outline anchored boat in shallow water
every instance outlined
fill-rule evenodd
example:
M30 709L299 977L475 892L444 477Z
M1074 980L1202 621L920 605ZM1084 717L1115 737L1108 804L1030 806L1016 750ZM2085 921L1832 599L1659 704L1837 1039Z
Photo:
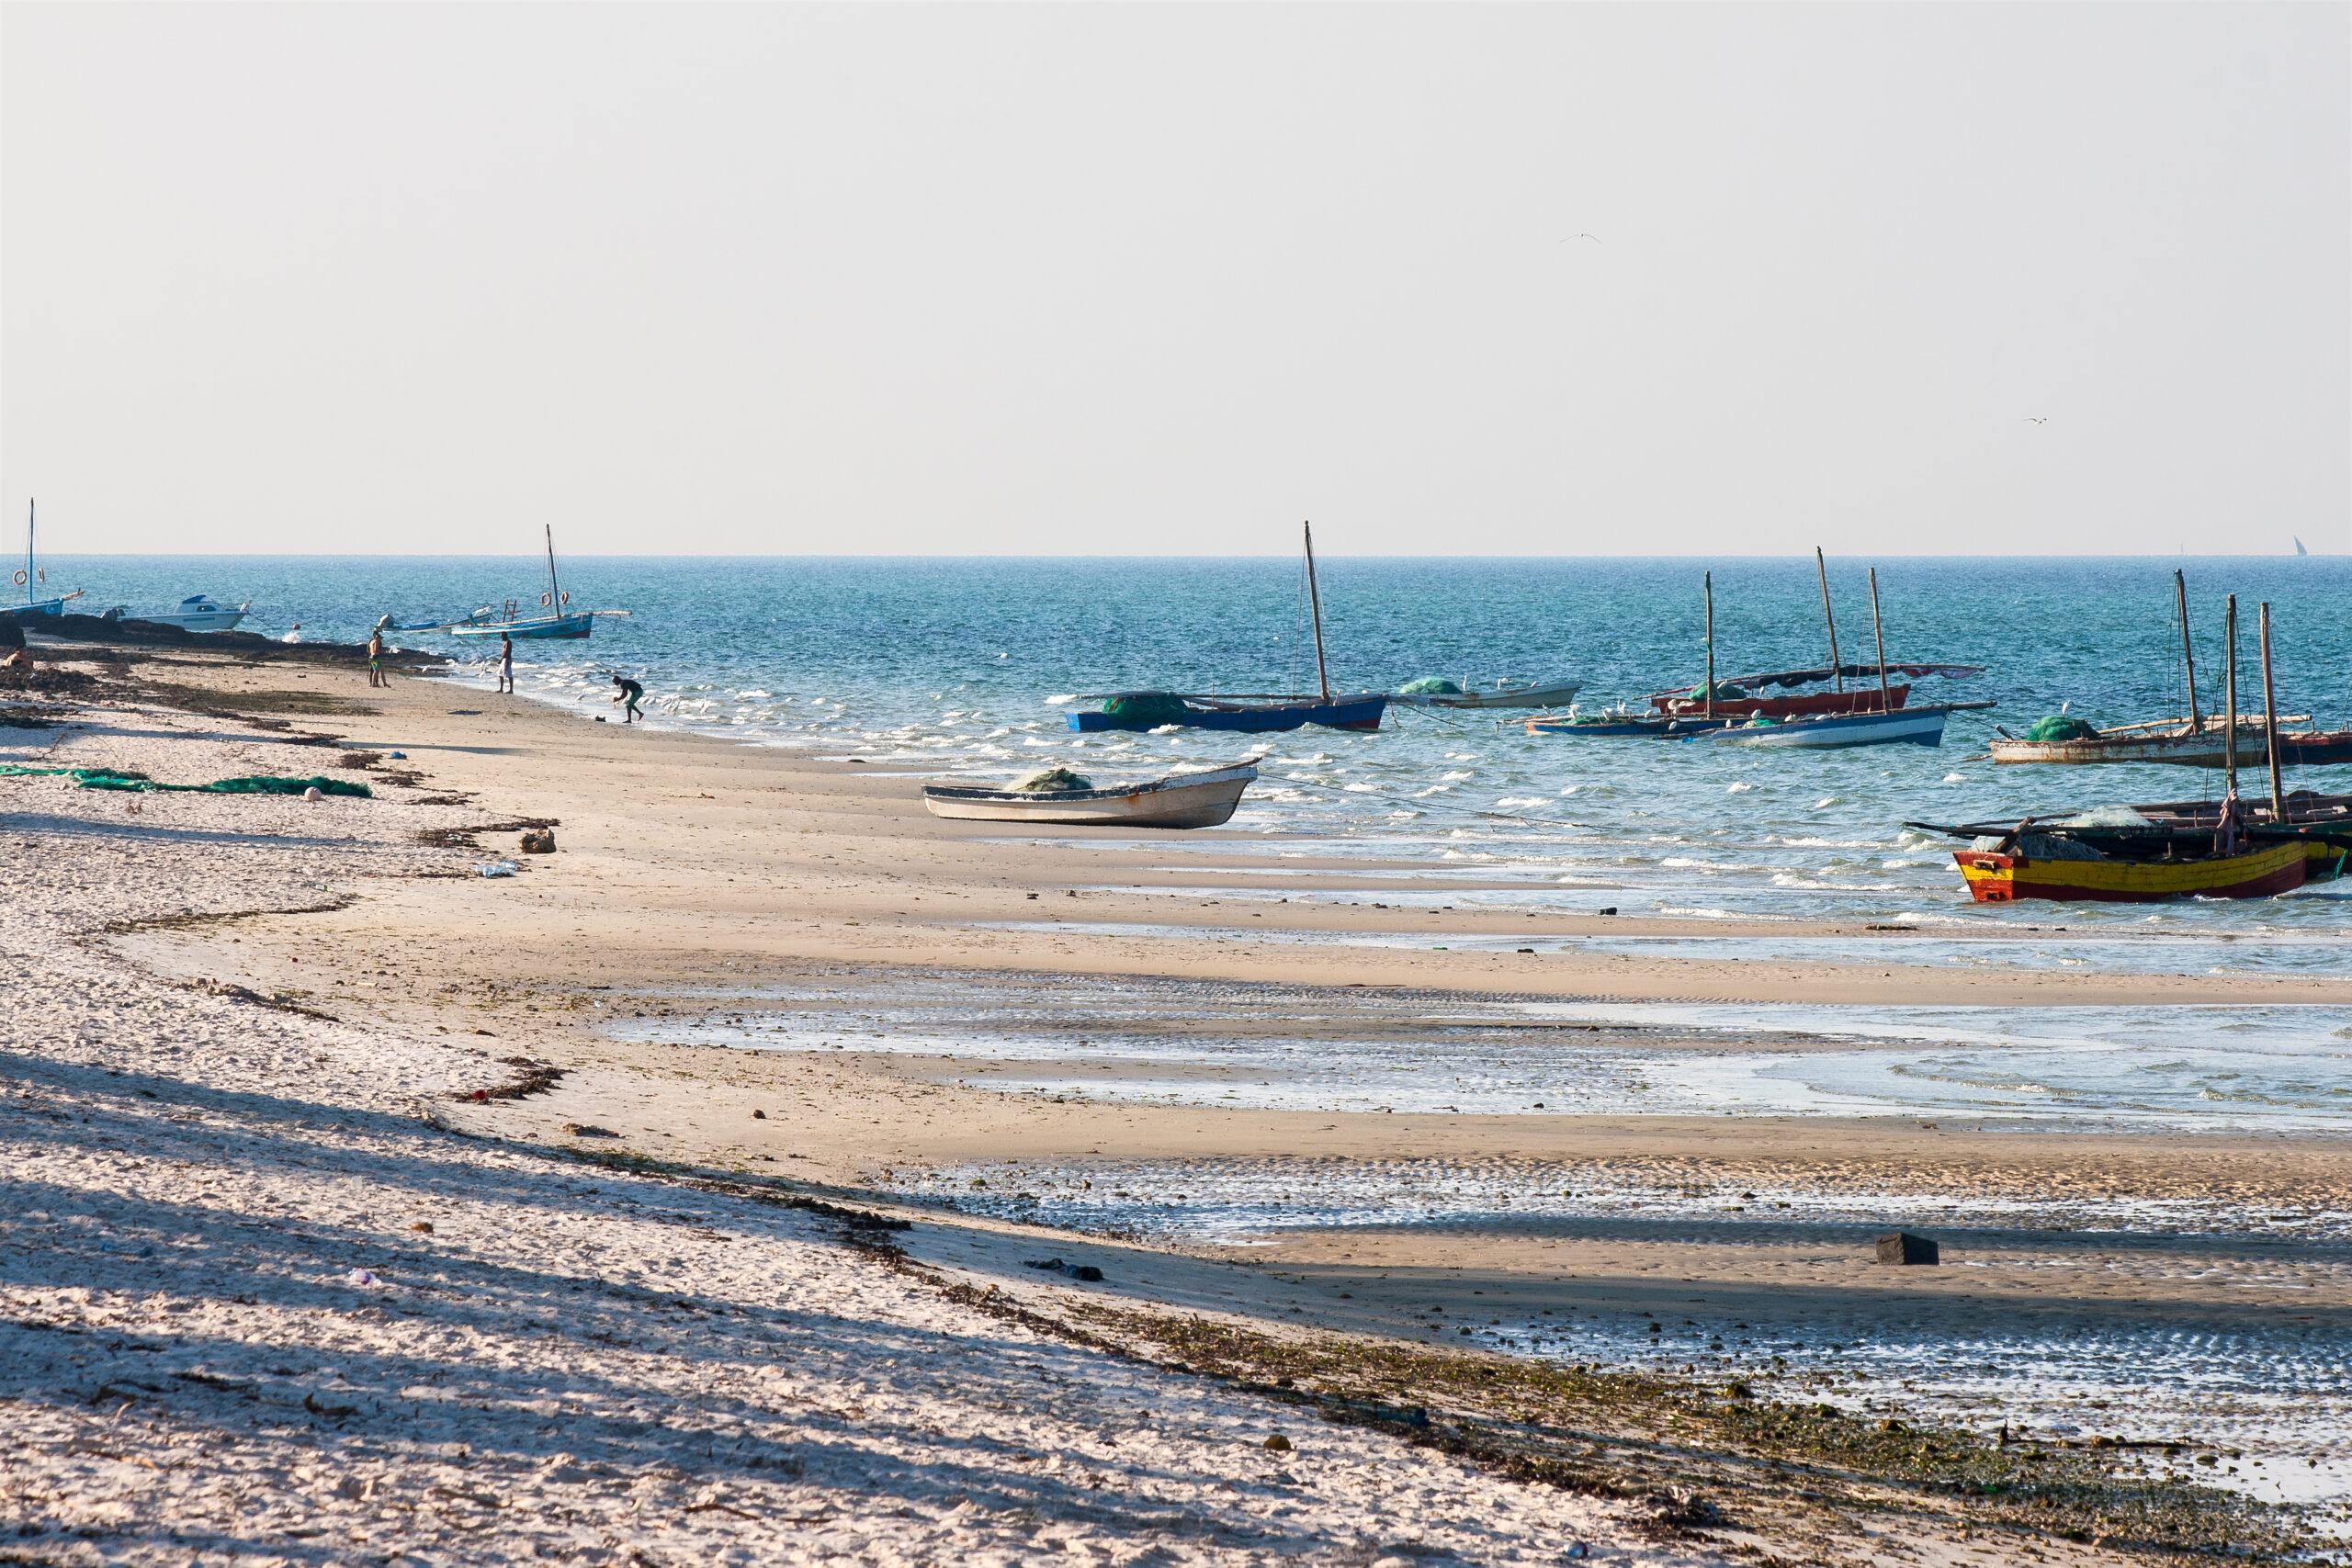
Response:
M1169 726L1259 733L1292 730L1309 725L1365 731L1377 730L1391 697L1381 693L1334 695L1328 671L1309 524L1304 526L1306 583L1311 619L1318 689L1317 694L1204 694L1152 690L1091 694L1089 699L1104 702L1099 712L1072 712L1066 716L1069 729L1083 732L1115 730L1146 731Z
M943 784L924 786L923 802L932 814L942 818L1063 826L1110 826L1163 829L1186 829L1220 826L1230 818L1246 789L1259 775L1253 761L1216 768L1100 788L1080 779L1074 788L1000 788Z
M2236 898L2272 897L2303 886L2310 872L2304 845L2293 841L2261 845L2233 852L2212 852L2183 858L2123 859L2103 854L2065 833L2018 834L2007 849L1956 851L1954 859L1973 899L1981 904L2038 898L2066 901L2146 902L2189 897Z

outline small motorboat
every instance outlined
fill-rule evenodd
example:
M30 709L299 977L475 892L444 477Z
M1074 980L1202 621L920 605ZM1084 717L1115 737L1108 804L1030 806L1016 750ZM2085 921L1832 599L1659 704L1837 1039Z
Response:
M933 784L923 788L923 801L933 816L949 819L1049 825L1183 829L1221 826L1231 818L1245 790L1259 775L1253 760L1211 769L1102 787L1060 769L1050 770L1010 788Z
M233 608L221 606L206 594L198 593L184 598L175 609L166 612L137 613L119 607L109 611L106 618L175 626L194 633L232 630L246 615L250 603L242 603Z

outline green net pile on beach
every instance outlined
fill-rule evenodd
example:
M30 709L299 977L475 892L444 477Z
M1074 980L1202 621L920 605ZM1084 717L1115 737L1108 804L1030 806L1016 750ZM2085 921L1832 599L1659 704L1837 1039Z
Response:
M22 764L0 764L0 776L69 776L80 788L135 792L170 792L300 795L313 788L327 795L371 797L371 791L366 784L323 777L292 778L272 775L242 775L198 784L175 784L156 781L141 772L104 768L35 767Z
M1066 767L1055 766L1033 773L1012 785L1013 791L1024 793L1057 793L1090 790L1095 787L1090 779Z
M1463 688L1454 682L1442 677L1425 676L1408 682L1398 689L1401 695L1414 696L1422 695L1462 695Z
M1182 698L1173 694L1153 692L1115 695L1105 702L1102 711L1107 716L1151 726L1181 722L1189 716L1190 710Z
M2082 720L2065 716L2052 715L2040 718L2025 732L2024 739L2036 742L2062 742L2093 739L2097 733L2095 727Z

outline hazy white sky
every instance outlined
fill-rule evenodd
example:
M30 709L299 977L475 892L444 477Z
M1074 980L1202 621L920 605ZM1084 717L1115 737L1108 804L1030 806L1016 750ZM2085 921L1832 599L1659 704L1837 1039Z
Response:
M2352 542L2352 10L2342 4L1317 6L71 6L9 3L0 15L0 529L35 494L55 550L528 551L545 520L569 552L1234 553L1290 550L1304 516L1330 553L2075 552L2343 548Z

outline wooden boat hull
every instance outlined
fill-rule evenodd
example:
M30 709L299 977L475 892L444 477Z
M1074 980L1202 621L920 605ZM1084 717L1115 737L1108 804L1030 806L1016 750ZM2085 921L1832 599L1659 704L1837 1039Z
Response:
M948 785L925 786L923 802L933 816L948 819L1062 826L1097 826L1179 829L1219 826L1230 819L1248 785L1259 776L1254 765L1243 764L1207 772L1175 775L1127 787L1039 793Z
M1564 681L1538 686L1469 692L1455 694L1400 694L1391 697L1392 702L1415 705L1465 709L1519 709L1563 706L1572 703L1582 688L1579 681Z
M489 622L449 626L444 628L449 635L461 637L496 637L503 635L516 640L537 639L582 639L590 637L594 623L594 615L584 612L508 622Z
M2015 854L1969 850L1955 852L1954 859L1973 899L1981 904L2038 899L2066 901L2150 902L2189 897L2237 898L2270 897L2292 890L2306 882L2312 858L2302 842L2286 842L2232 856L2175 861L2039 860Z
M1646 715L1531 717L1522 726L1529 735L1589 739L1635 738L1659 739L1688 739L1721 728L1730 721L1692 716Z
M1073 712L1067 716L1068 727L1074 731L1095 732L1117 730L1146 731L1171 724L1183 728L1252 733L1293 730L1309 725L1363 731L1377 730L1390 698L1383 694L1323 701L1311 699L1292 703L1225 703L1211 699L1187 699L1188 710L1179 717L1134 718L1100 712Z
M1861 714L1824 715L1751 728L1737 726L1712 730L1702 738L1708 743L1789 749L1838 749L1899 743L1939 746L1950 707L1939 705L1918 708Z
M77 594L18 605L0 606L0 613L19 617L31 616L57 616L63 614L65 604Z
M1861 688L1777 697L1718 698L1713 708L1717 716L1739 718L1760 716L1776 718L1868 713L1875 714L1881 707L1881 693L1875 685ZM1649 699L1659 711L1696 713L1702 706L1700 698L1662 694ZM1898 682L1890 686L1884 695L1895 708L1904 707L1913 688Z
M2073 765L2120 763L2155 763L2220 769L2226 765L2222 734L2210 730L2199 734L2102 736L2070 741L2038 741L1996 738L1988 746L1994 762L2002 764L2041 763ZM2284 731L2278 736L2281 766L2352 765L2352 731ZM2241 728L2237 739L2237 766L2258 769L2267 764L2262 729Z

